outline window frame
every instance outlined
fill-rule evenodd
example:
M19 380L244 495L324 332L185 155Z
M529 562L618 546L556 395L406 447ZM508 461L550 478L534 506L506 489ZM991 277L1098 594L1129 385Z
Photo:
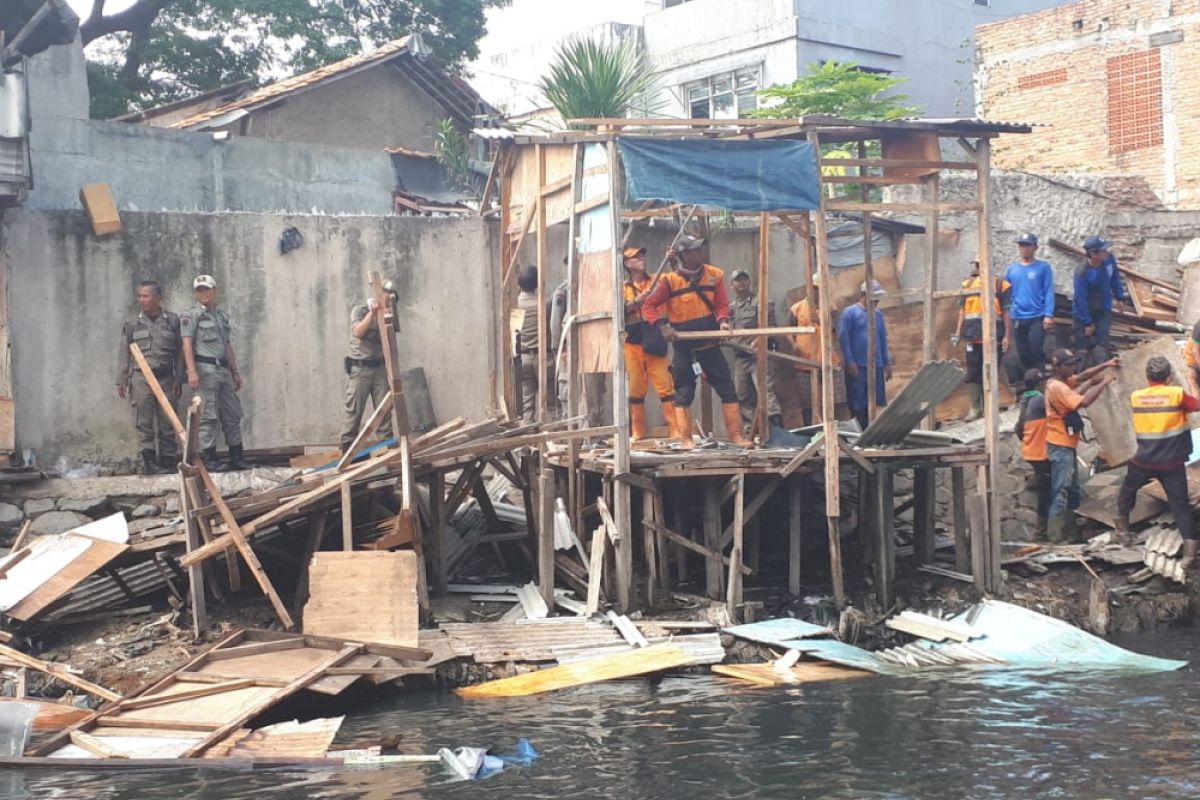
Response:
M763 64L760 62L753 65L742 66L720 71L698 79L681 83L680 93L685 105L686 116L690 119L712 118L717 119L737 119L742 112L759 108L757 93L762 87ZM708 114L702 117L694 115L694 109L702 102L706 105ZM717 98L722 98L723 106L721 114L714 116ZM749 74L753 74L753 88L738 90L743 87L748 87L746 79ZM753 106L747 107L743 102L748 99L753 101ZM717 84L723 84L728 86L717 92ZM702 96L695 93L701 88L706 92Z

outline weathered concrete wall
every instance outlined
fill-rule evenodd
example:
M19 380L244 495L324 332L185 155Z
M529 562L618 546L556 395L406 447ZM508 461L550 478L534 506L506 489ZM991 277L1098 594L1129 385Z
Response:
M110 462L135 456L129 409L114 392L118 340L122 317L135 309L133 294L137 281L150 278L165 285L167 307L177 311L191 304L190 280L201 271L215 274L222 288L222 302L234 321L236 348L246 383L242 393L248 447L335 441L340 422L350 307L366 293L366 272L374 268L398 279L401 368L424 367L438 419L483 416L489 403L488 373L492 342L493 234L481 219L124 213L125 232L100 239L93 237L82 212L16 210L4 214L2 231L9 288L18 437L21 448L35 448L43 464L65 454L71 462ZM292 225L303 231L305 246L283 257L278 253L279 232Z

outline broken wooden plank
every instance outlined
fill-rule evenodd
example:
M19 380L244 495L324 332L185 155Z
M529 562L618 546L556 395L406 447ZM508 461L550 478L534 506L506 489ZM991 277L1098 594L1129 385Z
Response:
M497 680L455 690L459 696L470 699L526 696L593 683L660 672L688 665L691 659L682 649L670 644L661 644L617 654L587 659L530 673Z
M128 754L111 747L94 737L82 731L71 731L70 736L71 743L85 750L99 758L128 759Z
M732 562L729 558L668 529L656 523L652 526L669 539L709 559L718 560L726 566L731 566ZM749 567L743 564L738 568L743 575L750 575L754 571Z
M0 645L0 656L8 661L14 662L52 676L85 692L92 694L105 700L114 701L121 699L121 695L70 673L65 667L38 659L4 645Z
M238 679L209 684L202 687L169 694L159 694L145 695L123 701L120 707L122 713L135 710L188 701L255 685L257 681L250 679Z
M905 611L900 614L887 620L885 624L889 628L932 641L939 642L950 640L958 642L965 642L982 636L970 626L960 622L939 618L913 611Z
M415 646L418 641L419 616L417 592L417 558L412 551L362 551L358 552L319 552L314 555L309 570L309 600L304 609L303 629L306 634L337 636L356 641L366 641L403 646Z
M603 571L605 560L605 548L607 547L608 537L603 525L596 528L592 537L586 601L586 612L589 616L599 611Z

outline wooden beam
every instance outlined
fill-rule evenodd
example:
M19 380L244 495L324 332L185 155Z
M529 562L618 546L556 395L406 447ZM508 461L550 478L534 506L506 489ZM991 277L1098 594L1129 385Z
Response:
M783 476L773 476L758 492L748 506L743 507L743 523L752 521L773 493L783 482ZM736 538L735 520L723 530L721 538L722 547L726 546ZM736 483L736 491L744 495L744 474L740 473L733 479Z
M719 555L722 549L720 496L716 484L711 480L705 480L704 484L703 509L703 538L707 552L715 556ZM721 598L723 586L723 574L722 570L723 556L721 558L709 557L706 561L706 592L708 597L715 600Z
M614 140L606 144L608 172L608 196L610 201L612 293L610 302L613 314L611 347L613 360L612 395L612 418L617 430L613 438L613 472L618 474L630 472L630 421L627 370L624 349L625 330L624 299L623 259L620 244L622 237L620 214L622 191L618 149ZM629 484L622 482L611 483L613 517L620 539L614 546L617 609L623 614L634 610L636 595L633 567L633 549L631 495Z
M749 329L704 331L675 331L674 339L680 341L695 341L715 339L720 340L734 338L764 338L776 336L790 336L798 334L809 334L817 332L814 326L782 326L768 327L764 325L762 328L753 330Z
M805 447L805 448L782 467L779 474L783 478L787 478L793 474L797 469L809 460L820 450L824 442L824 438L815 438Z
M116 701L121 699L121 695L73 674L63 666L38 659L5 645L0 645L0 657L7 661L16 663L51 676L78 689L108 701Z
M590 561L586 602L586 612L589 617L599 612L600 598L605 558L605 550L607 546L608 537L604 525L597 527L593 533L589 557Z
M394 295L384 290L382 278L379 272L371 271L368 275L369 284L377 304L375 311L377 329L380 335L389 390L393 398L390 411L392 423L392 435L398 439L403 438L409 434L409 422L406 404L397 366L398 356L396 339Z
M983 320L983 378L985 451L987 455L987 478L977 487L985 498L987 513L987 544L989 555L988 562L987 589L994 592L1001 590L1000 540L1001 536L1001 503L996 494L995 483L1000 473L1000 450L998 438L999 390L999 348L996 340L995 283L992 272L990 248L991 218L990 181L991 173L990 160L991 144L989 139L980 139L976 147L976 159L979 166L977 176L977 189L979 202L978 225L978 255L982 288Z
M212 650L208 655L209 661L219 661L303 648L305 644L302 636L295 636L289 638L272 641L260 642L254 642L242 645L235 645Z
M973 171L977 169L977 164L973 161L951 161L911 160L899 158L825 158L820 161L821 167L836 167L853 166L882 168L887 167L901 167L913 169L937 169L968 170Z
M970 563L970 534L967 519L964 467L953 467L951 471L951 494L955 547L955 568L957 572L969 574L971 570Z
M913 490L914 494L913 516L914 544L914 554L915 562L918 566L932 563L934 559L935 543L935 476L933 468L927 467L914 468Z
M832 211L900 213L913 212L927 212L931 211L944 213L963 212L979 212L979 205L975 203L957 203L943 202L932 204L923 202L901 203L884 203L841 201L835 199L825 205L826 210Z
M937 211L929 211L925 222L927 248L926 271L924 286L926 300L923 309L923 331L922 354L923 364L935 360L936 354L935 329L935 303L931 300L936 294L938 282L937 277L939 266L939 232L940 216ZM936 173L925 178L927 201L936 204L940 199L940 186L939 177ZM936 409L931 408L930 412L925 418L922 424L923 429L931 430L935 427Z
M655 527L667 538L685 548L701 555L711 562L727 566L732 566L731 559L710 548L706 547L656 523ZM738 569L744 575L752 574L752 569L743 564Z
M151 718L141 718L131 715L118 714L119 709L115 709L113 715L98 717L95 721L97 727L130 728L141 728L153 730L180 731L197 731L210 732L220 729L220 723L181 719L175 720Z
M895 553L894 532L894 484L892 471L886 468L879 470L874 480L875 492L873 512L875 557L875 586L880 605L885 609L891 609L894 597Z
M922 179L918 177L863 175L825 175L820 179L823 184L881 185L918 185L922 183Z
M362 427L352 442L340 458L335 467L335 471L341 473L352 462L364 443L378 428L382 423L386 415L390 413L394 400L393 395L389 392L379 404L375 406L371 415Z
M225 680L219 683L206 684L198 688L170 694L159 694L144 696L122 701L117 709L123 714L132 711L187 701L195 699L254 686L256 680L247 678L232 680Z
M770 320L768 315L770 300L768 267L770 248L770 215L764 212L760 217L756 289L758 300L756 327L761 330L767 328ZM755 375L757 404L756 413L760 442L765 446L770 436L770 423L768 419L769 391L770 382L768 378L768 338L758 336L755 340L756 350L756 371Z
M842 438L838 436L838 443L839 449L857 465L860 469L869 474L874 474L876 470L874 465L858 452Z
M98 758L105 759L129 759L128 754L109 746L98 739L80 730L69 733L71 743L85 750Z
M447 520L445 501L445 486L444 473L436 469L427 479L430 504L430 538L429 557L432 563L433 578L432 583L432 595L439 597L445 596L448 577L444 530Z
M726 610L731 621L739 621L738 611L742 600L741 579L742 555L744 551L744 524L745 474L737 475L737 488L733 510L733 544L726 597Z

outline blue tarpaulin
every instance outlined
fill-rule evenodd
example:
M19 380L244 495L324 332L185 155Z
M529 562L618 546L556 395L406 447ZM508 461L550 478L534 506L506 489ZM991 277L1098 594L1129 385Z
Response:
M629 199L635 202L652 200L669 201L735 211L766 211L818 209L820 188L813 148L808 142L792 140L759 141L628 139L618 141Z

